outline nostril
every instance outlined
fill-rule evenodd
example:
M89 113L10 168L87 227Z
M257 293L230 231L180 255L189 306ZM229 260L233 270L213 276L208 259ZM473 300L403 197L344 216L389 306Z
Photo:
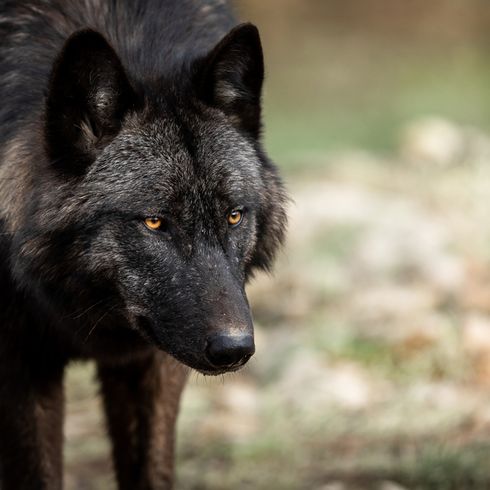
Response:
M208 340L206 350L206 357L211 364L216 367L228 367L243 364L252 356L255 350L253 335L215 335Z

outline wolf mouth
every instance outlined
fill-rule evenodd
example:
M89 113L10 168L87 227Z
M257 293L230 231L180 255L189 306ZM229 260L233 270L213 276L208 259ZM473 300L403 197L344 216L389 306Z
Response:
M211 370L195 369L196 371L205 376L217 376L235 372L239 371L246 363L243 363L243 364L224 369Z
M132 323L134 327L147 342L170 355L179 362L194 370L206 376L217 376L238 371L247 363L251 356L245 358L241 361L228 366L216 367L207 361L199 361L193 362L189 360L184 360L167 349L167 348L158 337L151 325L151 320L144 316L138 315ZM205 363L207 367L200 367ZM204 351L203 353L203 360L204 358Z

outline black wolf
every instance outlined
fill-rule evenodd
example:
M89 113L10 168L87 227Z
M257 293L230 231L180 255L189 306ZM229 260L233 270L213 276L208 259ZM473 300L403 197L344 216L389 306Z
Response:
M253 327L243 285L255 270L268 268L285 234L285 194L275 167L267 158L260 142L263 62L259 33L252 24L237 25L224 0L4 0L0 4L0 487L5 490L62 488L63 369L71 359L96 359L120 489L168 489L172 483L173 434L180 393L186 379L185 365L209 375L238 369L254 354Z

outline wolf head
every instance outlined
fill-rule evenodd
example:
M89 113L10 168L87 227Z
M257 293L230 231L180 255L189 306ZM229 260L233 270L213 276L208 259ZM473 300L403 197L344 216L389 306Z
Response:
M113 48L97 31L83 30L70 37L52 68L44 120L44 143L49 162L41 177L30 210L32 224L21 240L25 266L49 302L51 297L70 307L118 310L129 326L185 364L206 373L217 373L240 368L254 352L253 327L244 285L255 269L267 269L285 234L285 194L275 168L265 156L260 143L260 101L263 76L263 60L258 30L248 23L234 28L211 52L172 76L138 81L129 75Z

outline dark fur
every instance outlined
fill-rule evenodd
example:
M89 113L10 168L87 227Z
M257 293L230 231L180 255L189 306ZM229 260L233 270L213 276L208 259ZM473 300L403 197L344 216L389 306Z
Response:
M252 333L252 324L243 285L256 269L268 269L285 231L284 192L273 164L266 158L260 142L260 98L264 70L258 32L251 24L237 27L224 0L21 0L0 2L0 270L0 489L61 489L62 476L63 369L72 358L97 360L119 486L123 489L159 489L171 486L173 434L180 393L186 378L182 363L211 375L238 367L215 368L204 354L211 335ZM229 228L225 213L238 206L245 210L242 224ZM164 228L153 232L144 226L145 216L162 216Z

